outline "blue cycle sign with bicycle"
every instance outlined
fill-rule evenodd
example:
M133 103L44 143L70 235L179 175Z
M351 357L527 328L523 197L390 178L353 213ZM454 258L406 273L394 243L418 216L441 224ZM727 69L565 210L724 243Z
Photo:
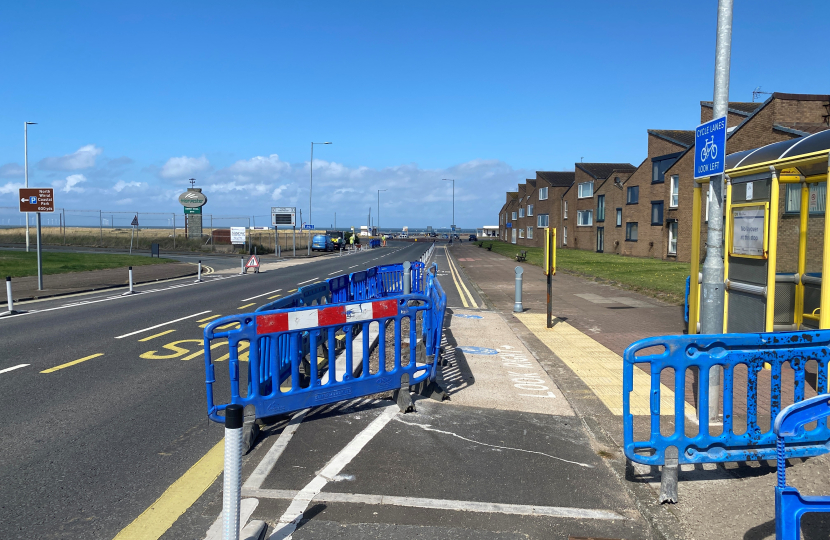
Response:
M723 173L724 171L727 125L725 116L700 125L696 128L695 137L695 156L694 179L703 178Z

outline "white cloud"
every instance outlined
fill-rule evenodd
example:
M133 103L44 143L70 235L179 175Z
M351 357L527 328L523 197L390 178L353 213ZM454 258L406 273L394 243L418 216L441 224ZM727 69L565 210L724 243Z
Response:
M112 187L116 192L120 192L126 188L136 187L141 187L143 183L139 182L130 181L132 182L127 182L120 180Z
M8 163L0 167L0 177L24 177L24 172L23 167L16 163Z
M59 186L64 192L84 192L84 188L78 187L77 188L78 184L82 183L87 181L86 177L82 174L76 174L68 176L64 181L60 181L58 182L63 185Z
M41 169L48 170L69 171L90 168L95 166L96 156L100 155L103 150L93 144L89 144L82 147L72 154L68 154L60 157L50 157L42 159L38 164Z
M159 174L162 178L169 179L186 179L200 172L207 171L210 167L209 161L204 155L197 158L183 156L170 158L161 169Z
M4 185L0 187L0 195L11 194L18 194L18 189L24 187L23 183L8 182Z

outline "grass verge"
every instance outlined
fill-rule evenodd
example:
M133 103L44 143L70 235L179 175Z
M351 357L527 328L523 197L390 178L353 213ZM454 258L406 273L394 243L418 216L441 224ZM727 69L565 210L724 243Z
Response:
M574 249L557 249L557 270L592 278L677 304L683 304L685 293L685 280L690 271L690 264L654 259L632 257ZM492 242L492 251L513 258L521 250L527 251L527 262L542 267L543 248L524 247L500 241L483 241L484 249Z
M49 252L43 251L42 256L43 274L56 274L124 267L171 263L176 261L168 259L152 258L145 256L114 254L98 254ZM37 254L34 250L28 253L19 251L0 250L0 279L7 276L16 277L37 276Z

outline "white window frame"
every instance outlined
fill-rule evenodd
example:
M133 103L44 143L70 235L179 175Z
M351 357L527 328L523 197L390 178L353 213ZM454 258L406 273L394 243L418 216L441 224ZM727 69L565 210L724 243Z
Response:
M544 187L539 189L538 198L538 200L547 200L548 198L548 187Z
M519 233L518 234L520 239L524 239L524 229L522 228L520 228L518 229Z
M679 204L679 175L672 175L670 178L670 185L669 208L677 208Z
M673 229L677 230L678 226L678 222L676 221L670 223L668 229L668 255L677 255L677 232L673 233ZM672 249L672 244L674 244L674 249Z
M586 210L577 210L577 226L593 226L593 209L588 209ZM587 223L586 220L586 215L587 217Z
M533 228L532 226L528 226L526 229L526 238L532 240L533 238Z
M622 208L617 208L615 211L616 216L615 219L615 226L618 227L622 227Z
M584 182L578 184L578 198L581 199L592 198L594 192L593 188L594 188L594 181L588 181ZM586 195L585 193L586 189L584 186L590 186L590 193Z
M516 244L517 240L517 230L516 228L512 228L511 231L511 243Z
M563 245L567 245L567 227L563 227Z
M524 218L525 216L525 212L523 207L520 207L518 217L520 218Z
M529 217L533 216L533 212L534 206L533 204L528 204L527 207L527 214L525 214Z
M562 201L564 202L563 213L563 219L568 219L568 201Z
M517 212L513 211L511 213L512 219L514 222L517 218Z
M544 228L549 226L549 214L538 214L537 217L537 227L540 228Z

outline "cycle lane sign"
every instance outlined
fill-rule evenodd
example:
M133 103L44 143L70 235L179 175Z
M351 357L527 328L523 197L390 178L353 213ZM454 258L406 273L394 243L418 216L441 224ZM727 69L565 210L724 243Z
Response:
M695 129L695 151L694 178L698 179L724 173L724 163L725 165L727 124L725 116L700 125Z

